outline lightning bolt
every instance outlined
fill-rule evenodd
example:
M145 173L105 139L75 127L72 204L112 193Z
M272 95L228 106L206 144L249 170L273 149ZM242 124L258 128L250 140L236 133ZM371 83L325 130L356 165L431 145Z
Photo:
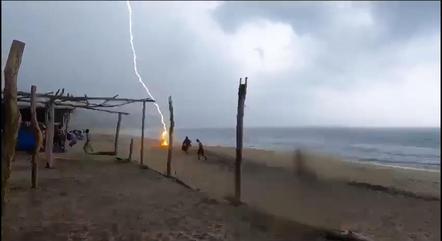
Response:
M134 71L138 79L138 80L145 90L148 95L151 99L155 99L152 95L150 91L147 86L142 79L142 78L138 71L137 64L137 58L133 40L134 39L132 29L132 9L130 3L130 1L126 1L127 6L129 14L129 23L130 41L133 57L133 61ZM163 132L162 136L165 136L165 133L167 133L166 125L164 121L164 117L158 105L155 101L154 104L161 118L161 122L163 127Z

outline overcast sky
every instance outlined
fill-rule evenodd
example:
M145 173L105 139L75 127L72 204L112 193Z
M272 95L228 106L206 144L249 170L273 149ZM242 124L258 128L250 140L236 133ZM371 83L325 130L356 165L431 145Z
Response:
M440 2L271 2L132 2L134 42L138 57L139 71L168 119L167 97L173 95L176 123L177 127L234 127L236 120L237 90L240 77L249 76L245 115L245 126L304 126L308 125L345 126L440 126ZM147 97L133 71L129 34L128 10L125 2L2 2L2 70L13 38L24 41L26 45L18 85L20 90L30 90L30 84L36 84L39 91L49 91L65 87L70 93L130 97ZM160 125L156 118L147 125ZM152 105L149 109L150 116L156 114ZM127 107L132 111L140 111L137 107Z

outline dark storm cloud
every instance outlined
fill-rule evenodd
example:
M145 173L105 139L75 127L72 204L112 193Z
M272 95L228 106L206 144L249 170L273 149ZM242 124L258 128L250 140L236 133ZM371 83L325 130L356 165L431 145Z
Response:
M246 126L281 125L371 125L376 115L376 125L434 125L439 122L440 74L435 67L440 63L440 2L272 2L132 2L134 42L137 53L139 71L167 117L167 96L173 96L177 127L234 126L235 119L238 78L249 75L245 122ZM35 83L40 91L49 91L59 88L65 88L75 94L122 96L137 98L147 96L134 75L129 41L128 14L125 2L2 2L2 66L5 60L12 40L17 39L27 42L18 84L20 90L27 90ZM136 125L139 121L140 105L126 107L128 111L133 113L125 123ZM159 126L159 119L154 108L149 107L148 127ZM93 119L96 124L105 119L100 116ZM413 113L402 106L413 106ZM114 120L110 117L109 126L114 126Z
M322 2L318 1L304 2L267 2L263 1L255 2L236 2L232 1L223 3L213 14L215 18L225 31L233 32L244 23L259 18L265 18L288 23L301 34L308 33L316 33L321 32L330 27L330 20L335 17L338 8L337 4L350 4L357 7L363 6L369 9L373 15L379 26L385 27L385 34L392 38L399 38L408 37L417 34L421 31L436 31L440 29L440 1L390 1L384 2L380 1L376 2Z

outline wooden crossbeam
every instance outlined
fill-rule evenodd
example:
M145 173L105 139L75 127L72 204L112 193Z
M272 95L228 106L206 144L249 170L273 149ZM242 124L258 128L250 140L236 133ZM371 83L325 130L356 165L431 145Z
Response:
M127 98L117 98L118 95L117 95L113 97L89 97L85 95L84 97L76 97L71 95L69 96L59 96L51 94L46 93L44 94L38 93L37 92L36 97L40 97L47 98L56 97L57 100L70 101L80 101L91 100L116 101L137 102L154 102L156 101L150 98L135 99ZM30 98L31 94L28 92L19 91L18 90L17 95L21 97L26 97Z

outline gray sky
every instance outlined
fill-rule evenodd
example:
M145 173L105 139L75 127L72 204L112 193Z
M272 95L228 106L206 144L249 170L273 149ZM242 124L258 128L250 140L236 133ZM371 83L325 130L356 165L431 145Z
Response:
M137 53L139 71L168 119L167 96L173 95L176 123L177 127L235 127L238 83L240 77L249 76L249 83L246 101L245 126L302 126L309 125L372 126L440 126L440 2L175 2L132 2L134 42ZM78 94L138 97L146 96L133 71L129 37L128 13L125 2L2 2L2 70L12 39L27 42L18 83L20 90L29 90L31 84L36 84L40 91L49 91L64 87L72 93ZM159 119L153 119L148 125L159 126ZM139 112L139 106L131 106L127 110ZM151 106L148 113L155 116L155 108Z

